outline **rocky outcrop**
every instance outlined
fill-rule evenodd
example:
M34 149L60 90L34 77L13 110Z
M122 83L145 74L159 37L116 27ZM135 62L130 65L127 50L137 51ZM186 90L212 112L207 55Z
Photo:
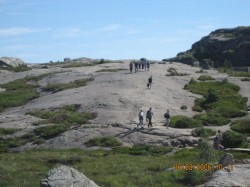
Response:
M223 167L225 167L229 165L234 165L235 162L234 159L233 155L229 153L227 153L220 159L219 164L222 164Z
M55 168L53 169L48 172L47 177L40 182L40 187L99 187L96 184L81 173L74 169L70 167L66 166L61 166L57 168Z
M199 186L200 187L221 187L236 186L245 187L250 186L250 182L249 178L250 174L250 164L243 164L241 165L232 165L232 166L228 168L224 168L223 170L218 170L214 172L212 177L209 181L204 184Z
M21 65L24 65L25 63L24 61L19 58L7 57L4 57L0 58L0 66L6 66L13 67L17 67Z
M191 49L185 52L182 52L176 55L178 56L168 60L180 62L191 65L194 61L198 61L202 64L209 64L212 66L217 67L226 66L224 65L236 67L250 66L250 26L248 27L240 27L229 29L220 29L210 33L209 35L204 37L199 41L193 44Z

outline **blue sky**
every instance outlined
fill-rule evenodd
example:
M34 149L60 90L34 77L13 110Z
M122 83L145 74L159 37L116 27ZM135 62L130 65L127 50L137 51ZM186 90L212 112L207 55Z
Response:
M39 63L62 60L66 57L72 58L87 57L91 58L120 59L137 59L143 57L150 59L161 60L164 58L174 57L178 53L190 49L192 44L216 29L225 28L231 28L239 26L250 26L250 0L137 0L0 0L0 57L4 56L17 57L22 59L28 63Z

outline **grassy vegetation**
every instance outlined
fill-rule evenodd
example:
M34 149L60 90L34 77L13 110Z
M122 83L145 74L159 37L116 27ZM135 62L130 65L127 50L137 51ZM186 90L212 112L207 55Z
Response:
M247 140L246 136L243 135L239 133L229 130L227 130L227 131L223 133L223 137L222 146L223 144L225 148L229 148L242 147L246 147L248 146L247 141Z
M200 149L200 147L191 149L183 149L176 152L173 156L165 155L172 149L167 147L144 147L137 146L129 148L118 147L110 151L99 150L93 151L85 151L77 149L65 150L35 150L16 153L1 153L0 160L0 186L11 186L16 187L39 186L39 181L45 177L49 170L62 164L64 165L68 165L82 172L100 186L125 187L125 186L144 187L150 187L175 186L183 187L189 184L198 185L206 180L211 171L167 171L168 168L172 168L176 164L185 164L190 163L194 164L217 163L219 157L221 157L224 153L216 150L208 162L205 162L203 157L206 153L200 154L205 149L209 152L210 151L205 145L204 149Z
M245 119L247 120L238 120L233 122L231 126L231 128L233 131L237 131L236 132L245 134L250 135L250 119Z
M224 67L218 69L219 71L220 72L229 74L230 76L239 77L250 77L250 72L238 71L236 71L230 68L222 68Z
M115 72L127 70L129 69L121 68L117 68L115 69L103 69L95 71L97 72Z
M0 70L5 70L17 72L21 72L30 70L33 69L29 67L25 64L23 64L16 67L8 66L5 67L1 66L0 65Z
M199 128L195 128L192 132L192 135L198 137L202 137L206 138L210 136L212 136L216 134L216 131L215 131L211 129L200 127Z
M170 67L170 69L169 67L167 71L170 73L166 74L166 76L186 76L189 74L185 73L181 73L177 72L176 68Z
M17 129L11 128L12 129L6 128L0 128L0 136L14 134L16 132L20 130L21 129Z
M202 75L197 79L201 81L214 80L214 78L208 75Z
M46 124L50 124L46 126L39 127L32 131L20 137L11 138L5 139L1 138L0 145L0 152L5 152L9 150L9 148L18 147L25 144L29 142L33 142L36 144L42 144L45 139L49 139L55 137L64 132L69 130L73 127L77 127L88 122L88 120L93 119L97 116L95 113L85 112L80 113L76 111L79 109L80 105L68 105L64 107L56 110L49 111L43 110L34 111L26 113L44 119L35 125ZM0 135L2 135L13 133L17 131L16 129L10 130L0 129Z
M183 116L177 115L178 116L173 116L171 119L171 121L170 126L176 128L192 128L204 126L203 125L201 121L186 117L187 116Z
M190 84L185 85L185 89L189 89L194 93L202 95L205 98L200 98L195 101L195 105L192 110L201 111L205 109L206 113L195 116L195 119L200 120L206 125L212 124L217 125L224 125L229 122L229 118L240 117L246 115L247 99L238 94L239 88L238 86L228 82L225 80L221 82L216 81L212 82L200 82L190 81Z
M114 137L110 136L105 136L103 137L98 137L91 139L87 142L86 143L87 146L96 146L109 147L113 147L120 146L123 144Z
M54 93L68 89L76 88L86 86L88 82L92 81L95 79L93 78L86 78L88 79L84 78L86 79L81 79L73 81L74 82L66 83L60 83L54 84L56 83L50 84L49 84L45 87L42 88L43 91L50 91Z
M23 79L19 79L8 83L2 84L0 86L1 87L6 89L6 91L0 93L0 112L7 108L12 107L19 106L23 105L29 101L38 97L39 97L39 93L36 91L36 87L35 85L27 84L29 83L25 80Z
M250 81L250 78L243 78L240 80L245 81Z

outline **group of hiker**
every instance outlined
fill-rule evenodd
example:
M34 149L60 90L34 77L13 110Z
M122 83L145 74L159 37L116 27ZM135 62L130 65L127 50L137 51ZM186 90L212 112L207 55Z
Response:
M138 72L139 69L146 70L144 71L149 71L150 67L150 62L145 59L142 59L138 61L134 60L133 62L130 62L129 67L131 73L133 73L133 69L134 69L134 73Z
M153 111L152 113L152 108L150 107L148 111L146 113L146 121L148 124L148 128L151 127L153 127L152 123L152 119L154 116ZM144 124L143 122L144 118L144 114L142 109L141 109L138 116L139 116L139 123L137 127L138 129L139 127L143 129L144 128ZM164 115L165 120L166 119L165 125L168 129L170 122L170 114L168 109L167 111Z

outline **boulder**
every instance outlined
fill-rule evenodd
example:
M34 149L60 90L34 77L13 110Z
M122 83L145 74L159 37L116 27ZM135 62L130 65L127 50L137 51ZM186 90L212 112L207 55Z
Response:
M3 57L1 58L0 59L0 66L6 66L17 67L21 65L24 65L25 63L24 61L19 58L7 57Z
M229 165L233 165L235 163L233 155L229 153L227 153L220 159L219 164L222 164L223 167L225 167Z
M99 187L94 182L89 179L84 175L76 170L70 167L66 166L61 166L57 168L55 168L49 171L46 178L40 181L40 187Z

